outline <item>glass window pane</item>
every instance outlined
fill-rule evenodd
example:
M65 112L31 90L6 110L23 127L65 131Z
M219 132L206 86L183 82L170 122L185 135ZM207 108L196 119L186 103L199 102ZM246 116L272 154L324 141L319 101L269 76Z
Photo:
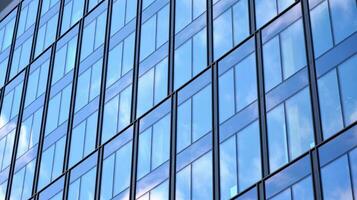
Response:
M300 69L306 65L305 42L303 30L302 20L298 20L281 33L281 45L282 59L283 71L284 79L286 79L295 73Z
M327 0L326 2L325 0L324 2L314 8L310 11L310 17L311 21L312 33L314 45L314 50L315 58L319 57L320 56L329 49L333 46L333 41L331 29L330 24L330 19Z
M269 147L269 161L270 171L274 171L278 168L284 164L288 162L287 147L287 143L285 123L285 110L283 105L281 105L268 112L267 115L268 141Z
M331 12L333 30L336 42L337 43L341 42L344 39L353 33L357 30L357 22L355 22L355 21L351 23L351 19L356 19L357 17L357 11L356 7L357 5L356 1L350 0L346 0L342 2L338 0L329 0Z
M357 120L357 90L356 92L357 85L357 81L355 75L356 73L357 75L357 69L356 65L357 61L357 55L356 55L351 58L339 66L338 74L339 73L340 86L343 110L344 112L344 117L346 124L351 124Z
M335 69L318 79L318 86L320 106L322 125L323 130L324 138L327 138L331 136L341 129L343 125L342 111L340 101L340 96L336 71Z
M290 157L291 160L297 157L314 145L312 117L310 100L309 96L309 92L308 88L306 88L294 96L290 99L286 101L286 120L287 126Z
M352 194L352 192L350 180L350 172L348 167L348 163L347 156L343 156L341 157L330 164L326 166L321 169L321 175L323 191L323 195L324 199L328 200L337 199L351 200L353 199Z

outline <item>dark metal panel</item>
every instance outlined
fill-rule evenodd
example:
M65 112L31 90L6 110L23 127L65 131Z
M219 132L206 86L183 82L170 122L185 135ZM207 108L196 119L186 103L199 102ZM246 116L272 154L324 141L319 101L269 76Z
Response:
M207 6L207 50L208 55L207 60L208 66L209 64L210 66L214 59L213 50L214 46L213 48L213 0L207 0L206 4Z
M169 187L170 187L169 192L169 197L171 200L175 200L176 192L175 194L176 184L176 149L177 129L177 93L173 93L172 97L171 98L171 128L170 147L170 168Z
M139 120L138 120L134 122L134 127L133 140L132 159L132 168L131 173L130 188L130 192L129 199L131 200L135 200L136 188L137 167L138 148L139 127Z
M174 61L175 43L175 21L176 15L175 17L176 11L175 9L176 5L176 0L171 0L170 3L170 14L169 33L169 49L168 68L168 94L170 95L174 90Z
M250 34L254 34L256 29L255 16L255 1L253 0L249 0L249 13L250 29Z
M258 198L259 200L263 200L267 199L265 197L265 192L264 181L260 181L257 185L258 185Z
M100 147L98 151L97 169L96 172L96 179L95 196L94 194L95 199L100 199L101 185L102 178L101 180L102 175L103 159L104 152L104 148L102 147Z
M220 162L219 153L219 111L218 80L218 66L215 62L212 65L212 102L213 118L212 116L213 122L213 127L212 125L213 130L212 134L213 148L213 175L214 199L220 199L220 167L219 160Z
M261 142L261 146L262 168L262 173L263 177L267 176L269 173L268 142L267 133L266 114L265 95L264 76L262 48L262 43L261 32L260 30L255 34L256 56L257 73L258 87L258 92L259 114L260 136Z
M321 179L319 163L318 149L316 148L314 148L310 153L311 160L312 174L313 183L314 195L316 200L322 200L322 192Z

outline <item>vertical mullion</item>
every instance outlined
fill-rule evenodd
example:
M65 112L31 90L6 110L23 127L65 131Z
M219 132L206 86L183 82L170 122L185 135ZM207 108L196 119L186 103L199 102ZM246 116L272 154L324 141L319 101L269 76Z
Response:
M213 97L212 101L213 121L212 119L213 127L212 137L213 145L213 186L214 190L213 195L214 199L220 199L220 178L219 159L220 161L219 154L219 110L218 105L219 107L218 88L218 66L215 62L212 65L212 93Z
M318 150L315 146L315 148L309 152L311 160L312 176L313 188L314 192L314 196L316 200L322 200L322 192L321 179L319 163L319 157Z
M213 61L214 60L213 49L214 48L213 45L213 2L212 0L208 0L206 1L207 9L207 47L208 55L207 60L208 65L210 65Z
M27 81L29 76L30 68L26 68L25 71L25 75L23 81L23 86L21 98L20 103L20 107L18 115L17 124L15 132L15 136L13 145L12 149L13 148L10 166L9 175L6 194L5 199L10 199L11 186L12 184L13 176L15 168L15 164L17 151L17 147L19 139L19 136L21 128L21 124L23 113L24 108L25 104L25 100L27 89Z
M264 75L263 66L263 57L262 42L261 31L259 30L256 34L255 40L256 54L257 77L258 85L258 93L259 115L260 135L261 145L262 167L262 172L263 176L261 177L266 177L269 173L268 143L267 130L266 112L265 97Z
M136 192L136 185L137 167L138 150L138 146L139 128L139 121L135 121L134 124L133 140L132 155L132 167L130 184L130 188L129 199L131 200L135 200Z
M176 138L177 128L177 93L173 93L172 97L171 98L171 128L170 147L170 167L169 188L170 186L169 193L169 199L174 200L175 200L176 193L175 195L176 181L176 142L177 136Z
M303 0L301 1L302 9L302 13L304 29L306 48L309 78L310 87L310 93L312 104L312 112L315 136L315 144L319 144L323 141L322 130L319 102L318 95L318 89L316 76L315 63L313 47L312 31L311 29L310 16L309 9L308 0Z
M168 68L168 95L171 95L174 90L174 61L175 41L175 31L176 9L176 0L171 0L170 3L170 12L169 17L170 15L169 32L169 49Z
M97 169L96 175L96 179L95 196L94 194L95 199L100 199L101 186L102 176L102 172L104 156L104 147L100 147L98 151Z
M34 176L32 191L32 195L37 193L37 189L40 170L40 168L42 153L43 146L45 134L45 129L47 118L47 113L49 104L50 96L51 84L52 80L53 66L55 58L56 48L56 44L55 42L52 46L48 74L46 89L43 107L41 127L39 136L38 149L37 153L35 169Z
M71 176L70 172L72 171L66 171L64 175L64 183L63 190L62 199L64 200L68 200L68 195L70 180L70 174Z
M249 13L250 29L250 34L254 34L254 33L256 29L255 13L255 1L253 0L249 0L248 5L249 9Z
M135 41L134 60L133 72L132 89L132 94L131 105L132 103L131 110L131 122L134 122L136 118L137 98L139 72L140 58L140 47L141 27L141 23L142 1L144 0L138 0L137 3L136 27L135 36Z
M261 180L258 184L257 182L258 194L258 199L261 200L265 200L266 198L265 191L264 180Z

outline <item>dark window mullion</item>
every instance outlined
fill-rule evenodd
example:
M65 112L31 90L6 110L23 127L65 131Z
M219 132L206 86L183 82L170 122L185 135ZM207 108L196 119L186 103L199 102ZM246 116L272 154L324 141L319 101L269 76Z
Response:
M264 72L263 65L263 60L262 37L261 32L260 30L256 32L255 37L256 58L257 76L258 101L259 109L259 116L260 138L261 151L262 171L262 177L266 177L269 173L269 159L268 146L267 123L266 115L265 94Z
M320 144L323 140L321 120L319 101L318 90L318 85L316 75L316 69L314 55L313 43L311 26L309 9L308 0L301 0L302 12L302 16L303 20L304 32L306 47L305 46L306 51L308 70L310 90L310 95L312 110L312 116L313 118L315 143L316 145Z
M220 199L220 167L219 163L220 159L219 150L219 102L218 80L219 78L218 75L218 65L215 63L213 63L212 68L212 122L213 123L212 130L213 128L212 134L213 148L212 146L213 151L212 156L213 154L213 168L212 166L213 172L213 198L216 199Z

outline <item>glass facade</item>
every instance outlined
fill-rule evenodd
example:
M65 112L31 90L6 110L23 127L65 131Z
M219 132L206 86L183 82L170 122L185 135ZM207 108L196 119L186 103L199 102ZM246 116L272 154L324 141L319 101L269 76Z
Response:
M0 199L53 200L61 199L146 200L186 199L291 200L309 199L357 200L357 4L354 0L22 0L0 19Z

